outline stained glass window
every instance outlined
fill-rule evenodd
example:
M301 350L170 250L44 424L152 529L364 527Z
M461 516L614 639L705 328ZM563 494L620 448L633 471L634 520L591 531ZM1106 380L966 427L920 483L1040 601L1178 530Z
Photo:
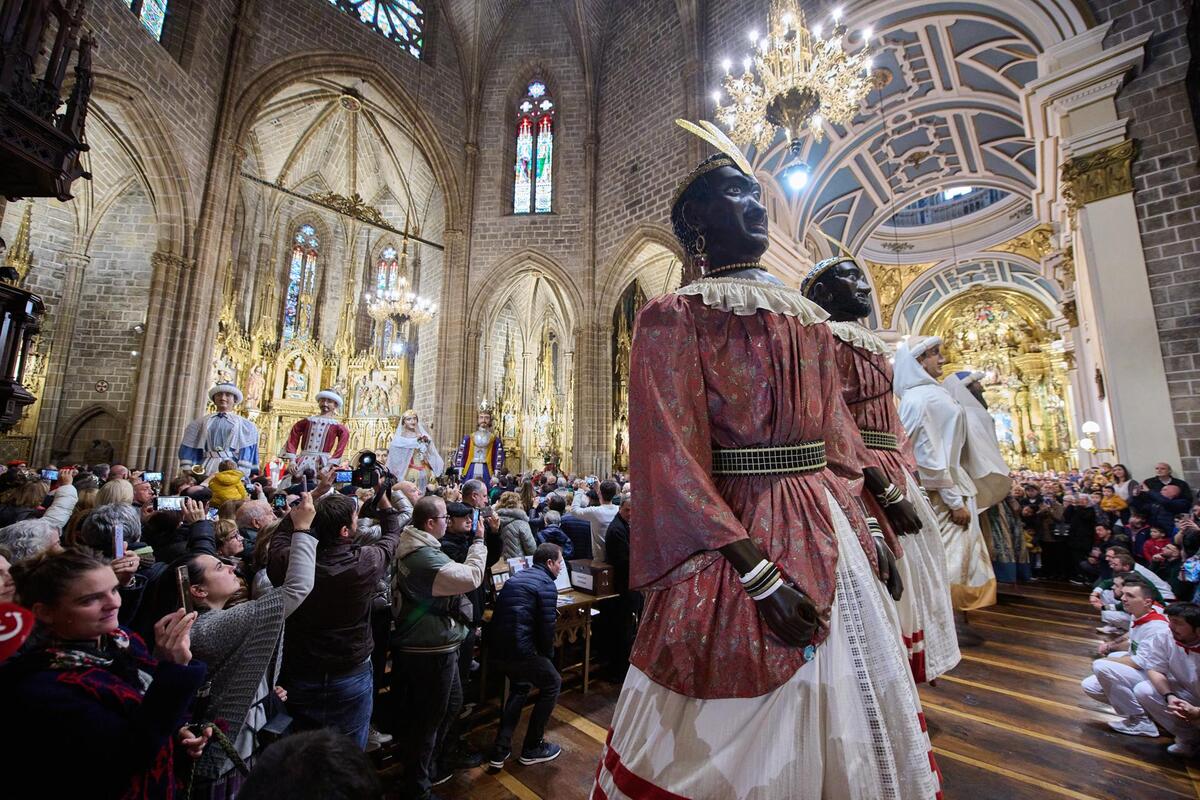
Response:
M126 0L129 7L156 40L161 40L168 2L168 0Z
M540 79L528 83L527 91L518 108L513 209L516 214L533 213L549 213L552 209L553 174L553 129L554 103L548 95L546 85Z
M284 300L283 323L283 340L309 336L312 332L317 268L319 252L319 240L312 225L302 225L295 233L289 269L287 290Z
M328 0L331 4L348 13L357 17L361 22L374 28L382 34L397 43L415 57L420 58L423 50L425 30L424 13L421 6L411 0Z
M382 251L377 265L376 290L379 295L396 289L400 277L397 253L394 247L388 246Z

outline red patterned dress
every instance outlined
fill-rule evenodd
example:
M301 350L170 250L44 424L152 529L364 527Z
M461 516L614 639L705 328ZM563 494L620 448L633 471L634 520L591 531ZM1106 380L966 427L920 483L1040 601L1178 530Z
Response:
M868 457L843 399L825 312L794 289L757 280L703 279L648 303L639 314L631 356L631 479L635 494L630 583L646 591L645 611L592 798L794 798L847 797L934 798L939 785L892 603L875 577L872 546L858 502L847 485ZM747 537L830 617L829 634L810 648L790 648L771 634L718 548ZM828 469L763 476L711 476L712 450L793 445L823 440Z
M900 539L903 555L897 562L905 588L897 609L914 679L919 683L936 678L953 668L960 659L946 568L946 558L939 532L937 518L914 478L917 471L910 445L898 415L892 390L893 378L890 349L877 335L854 322L829 322L835 338L835 358L842 381L844 399L870 451L871 462L885 473L889 481L906 493L922 522L921 532ZM869 492L862 493L869 512L878 519L890 541L895 539L882 508ZM880 441L894 437L897 447L890 449Z

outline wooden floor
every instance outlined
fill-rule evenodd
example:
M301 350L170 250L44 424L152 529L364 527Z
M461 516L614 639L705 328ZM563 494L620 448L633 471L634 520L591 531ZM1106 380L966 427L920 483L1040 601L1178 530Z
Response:
M1200 798L1200 768L1165 753L1170 740L1125 736L1112 732L1104 723L1114 718L1109 709L1084 697L1078 682L1089 673L1092 654L1101 637L1094 630L1099 622L1082 589L1064 584L1037 583L1002 591L997 607L971 614L971 621L988 640L983 646L964 650L963 660L954 671L920 690L947 800L1042 800L1050 798L1121 800ZM557 761L525 768L513 758L501 773L480 768L462 773L435 790L444 798L581 800L587 797L620 687L594 679L587 696L577 686L564 690L546 736L564 748ZM486 752L495 728L489 724L470 733L471 743ZM384 765L381 775L394 783L394 769ZM513 740L521 742L522 724Z

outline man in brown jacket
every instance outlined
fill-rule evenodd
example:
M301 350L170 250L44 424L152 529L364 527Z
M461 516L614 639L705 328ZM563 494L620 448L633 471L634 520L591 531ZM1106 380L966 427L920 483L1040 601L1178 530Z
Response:
M365 750L374 694L371 655L374 646L370 613L378 585L390 566L401 534L400 518L385 492L380 491L377 514L382 534L374 543L353 545L358 521L358 501L335 492L318 500L312 533L318 540L315 581L312 591L296 611L288 618L280 684L287 690L287 707L299 730L328 727L350 736ZM267 571L273 584L281 585L285 576L292 530L289 517L284 519L271 540Z

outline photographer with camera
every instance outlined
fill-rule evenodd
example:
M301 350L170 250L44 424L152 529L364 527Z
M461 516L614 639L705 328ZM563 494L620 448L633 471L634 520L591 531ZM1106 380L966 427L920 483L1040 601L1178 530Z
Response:
M328 494L318 500L311 533L317 540L315 581L309 596L287 619L285 628L287 640L279 683L288 691L287 707L297 730L331 727L351 737L365 750L374 695L371 656L374 646L370 615L379 582L390 566L401 534L399 515L388 497L396 478L376 464L374 452L361 454L354 485L375 490L375 495L360 508L356 499L339 493ZM287 571L295 522L289 517L284 518L270 539L267 572L272 585L282 585ZM355 544L359 515L377 518L381 531L379 539L368 544Z
M392 642L393 659L391 692L394 698L392 730L403 738L401 752L405 765L402 798L429 798L431 787L449 778L455 766L478 766L479 758L470 763L446 764L452 743L446 737L460 711L463 698L459 669L459 649L473 625L471 603L463 596L480 586L484 578L486 552L481 524L474 527L472 541L463 564L457 563L441 550L441 541L446 534L448 514L444 500L428 495L415 504L411 524L404 529L398 549L393 601L396 629Z

